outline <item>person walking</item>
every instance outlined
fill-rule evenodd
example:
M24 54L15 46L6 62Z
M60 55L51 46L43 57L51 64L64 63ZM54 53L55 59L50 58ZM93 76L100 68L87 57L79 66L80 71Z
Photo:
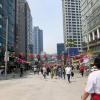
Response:
M51 78L55 77L54 76L54 69L52 65L51 67Z
M43 73L44 79L46 79L47 71L46 67L44 65L42 71L43 69Z
M80 72L83 78L85 68L83 64L81 64L80 67Z
M20 66L20 77L22 77L24 72L23 73L24 69L24 63L22 62Z
M70 82L71 71L71 67L69 66L68 65L65 69L65 70L67 77L69 84Z
M64 80L66 75L65 69L65 66L63 66L62 69L62 73Z
M99 56L95 58L94 63L96 66L98 70L91 73L90 74L88 78L87 84L83 95L82 98L82 100L86 100L90 94L91 96L91 100L100 100L100 56Z

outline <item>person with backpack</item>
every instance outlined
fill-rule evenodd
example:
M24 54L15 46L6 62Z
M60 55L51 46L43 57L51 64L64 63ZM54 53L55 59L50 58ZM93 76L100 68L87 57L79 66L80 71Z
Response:
M86 100L90 94L91 96L91 100L100 100L100 56L97 56L94 61L94 63L98 70L91 72L88 78L87 84L83 95L82 98L82 100Z

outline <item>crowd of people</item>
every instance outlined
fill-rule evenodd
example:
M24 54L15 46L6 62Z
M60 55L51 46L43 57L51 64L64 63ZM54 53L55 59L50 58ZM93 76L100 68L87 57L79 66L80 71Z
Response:
M61 63L56 63L50 64L52 63L47 64L46 63L42 64L38 71L41 71L42 74L45 79L47 75L51 75L51 78L61 78L65 79L67 78L69 83L71 82L70 79L70 78L74 76L74 71L72 71L76 68L78 71L79 69L79 71L83 78L84 74L84 70L85 72L86 68L83 64L79 65L77 65L77 67L75 67L71 65L66 65L68 66L61 65ZM87 84L83 95L81 99L83 100L87 100L88 96L91 95L91 100L100 100L100 56L97 56L94 61L94 64L97 68L97 70L92 72L89 74Z
M72 77L74 77L74 71L75 67L72 65L62 65L61 62L49 63L46 62L42 64L37 63L39 64L36 63L33 68L34 74L37 74L35 73L39 74L41 71L42 76L43 74L44 79L48 76L52 77L51 78L51 79L55 78L56 79L57 78L68 79L69 84L71 82L70 79Z

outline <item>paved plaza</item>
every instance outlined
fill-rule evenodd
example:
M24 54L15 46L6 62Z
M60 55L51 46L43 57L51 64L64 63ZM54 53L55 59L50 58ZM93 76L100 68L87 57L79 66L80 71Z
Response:
M84 77L83 78L79 75L76 75L72 80L71 78L72 82L70 84L66 81L68 80L60 79L51 79L49 76L47 79L43 79L42 75L35 75L31 74L23 78L17 79L8 80L4 80L0 81L0 100L81 100L81 96L83 91L86 84L86 79L88 78Z

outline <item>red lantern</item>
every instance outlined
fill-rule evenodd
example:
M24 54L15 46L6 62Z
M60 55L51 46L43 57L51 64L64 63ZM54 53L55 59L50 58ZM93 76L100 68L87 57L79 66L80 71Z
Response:
M85 56L81 54L80 57L81 58L83 58Z
M25 55L22 53L18 54L23 57Z
M74 58L77 59L78 59L78 55L75 55Z
M64 54L62 54L62 60L64 60Z
M59 54L56 54L56 58L58 59L59 58Z
M28 56L31 57L34 55L31 53L29 53Z
M40 56L38 54L34 54L34 57L37 58Z
M42 53L42 58L46 58L46 53L44 53L43 55Z
M51 53L50 57L52 60L53 55Z
M70 54L67 54L66 58L69 59L70 59Z

